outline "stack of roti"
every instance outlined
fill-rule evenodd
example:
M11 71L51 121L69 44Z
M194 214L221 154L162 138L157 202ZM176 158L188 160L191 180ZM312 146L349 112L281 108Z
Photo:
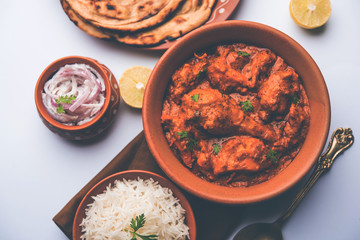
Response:
M216 0L60 0L64 10L72 22L82 30L92 36L99 38L113 40L130 45L147 46L162 44L165 40L171 40L180 37L203 24L207 21L215 4Z

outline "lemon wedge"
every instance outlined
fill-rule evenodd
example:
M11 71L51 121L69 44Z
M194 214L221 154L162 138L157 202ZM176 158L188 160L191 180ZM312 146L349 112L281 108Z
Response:
M125 103L132 107L137 108L142 108L144 93L146 85L152 71L151 69L146 67L140 66L134 66L124 71L124 72L119 80L120 95L123 99Z
M304 28L309 29L313 29L319 27L323 25L327 22L330 17L331 13L331 5L330 0L290 0L290 13L295 23Z

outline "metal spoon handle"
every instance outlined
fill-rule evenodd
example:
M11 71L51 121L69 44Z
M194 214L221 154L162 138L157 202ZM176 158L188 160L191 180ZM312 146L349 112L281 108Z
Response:
M329 146L325 152L318 158L316 169L307 181L305 185L297 195L288 208L284 213L275 223L281 225L282 225L292 213L320 176L328 171L332 165L336 157L341 153L352 145L354 141L354 137L350 128L337 128L334 132L330 140Z

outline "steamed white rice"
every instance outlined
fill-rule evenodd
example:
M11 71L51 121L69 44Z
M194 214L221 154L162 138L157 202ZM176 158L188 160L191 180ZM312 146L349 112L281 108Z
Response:
M136 232L143 235L148 235L157 234L159 240L182 239L189 239L189 229L185 222L185 211L180 204L179 200L175 197L170 189L163 187L152 179L143 180L139 178L136 180L129 180L123 179L122 181L116 180L113 186L109 185L103 193L93 197L94 202L88 205L87 209L85 210L86 216L80 225L82 228L83 233L81 237L82 240L126 240L131 239L131 233L125 231L125 229L133 231L130 227L131 219L143 213L146 219L145 225Z

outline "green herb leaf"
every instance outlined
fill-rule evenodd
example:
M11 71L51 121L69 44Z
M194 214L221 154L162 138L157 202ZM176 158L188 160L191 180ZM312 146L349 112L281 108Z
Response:
M62 105L57 105L57 107L56 111L58 114L65 113L64 106Z
M146 221L144 213L140 215L136 216L134 220L134 218L131 219L130 227L134 230L133 231L125 230L132 234L132 236L131 240L137 240L137 237L141 238L143 240L156 240L158 239L158 235L142 235L136 232L142 227L143 227Z
M293 93L295 94L291 95L291 99L292 103L296 105L299 104L300 100L300 98L298 94L297 93Z
M198 102L199 96L199 94L194 94L196 95L192 95L191 98L193 101Z
M76 98L76 96L72 95L69 96L67 95L63 96L58 96L60 97L56 100L57 106L57 113L62 114L60 113L65 113L64 106L63 107L62 103L68 104L72 104L73 102Z
M244 57L250 56L250 54L246 52L242 51L239 51L236 53L240 56L246 56Z
M145 219L144 213L140 215L135 217L135 219L131 219L130 227L136 232L138 229L144 226L146 220Z
M180 139L187 138L188 136L188 135L187 131L183 130L181 132L177 132L177 135L181 136L180 137Z
M278 157L279 159L279 154L278 152L271 149L269 149L269 151L267 155L267 158L272 160L273 163L275 163L279 160Z
M197 141L193 138L188 138L188 141L186 145L189 150L192 151L197 144Z
M186 132L188 131L182 130L181 132L176 132L178 133L176 134L180 136L180 139L184 139L185 138L189 141L186 144L187 147L191 152L197 144L197 141L193 138L189 137L188 133Z
M215 143L213 146L213 151L216 155L217 154L220 152L221 146Z
M245 112L249 112L254 110L252 109L254 108L250 101L248 100L244 101L243 101L238 104L243 108L241 109Z

